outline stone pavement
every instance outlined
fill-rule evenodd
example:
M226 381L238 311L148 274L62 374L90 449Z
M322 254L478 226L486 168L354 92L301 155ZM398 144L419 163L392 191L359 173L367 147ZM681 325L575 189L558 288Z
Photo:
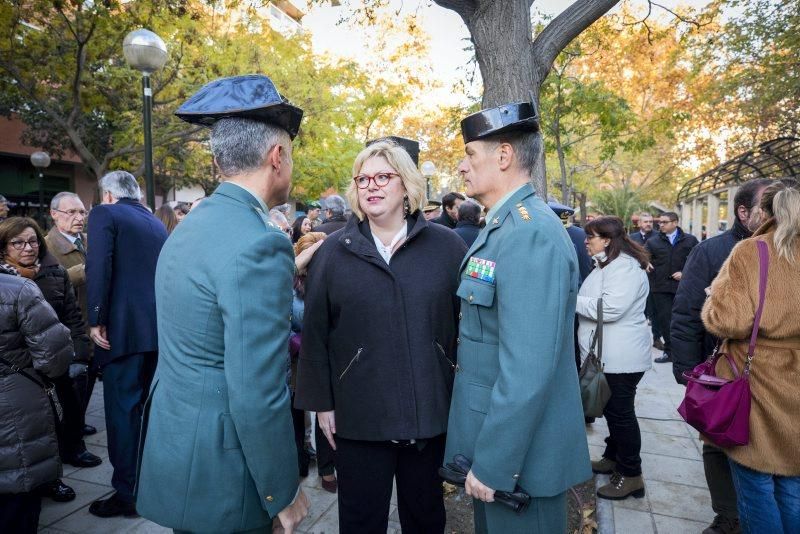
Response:
M699 534L714 518L704 473L701 452L702 445L696 431L683 422L676 410L683 397L684 388L674 381L671 364L654 364L654 369L646 373L639 385L636 400L636 411L642 434L642 466L646 495L641 499L629 498L623 501L610 501L597 498L597 512L600 534L620 533ZM605 419L599 419L587 429L591 459L599 459L604 451L604 439L608 434ZM596 480L598 487L607 483L609 476L597 475ZM653 350L653 357L661 353Z
M103 458L103 462L99 467L79 469L65 464L63 480L76 491L77 499L67 503L55 503L49 499L44 499L40 520L40 533L48 534L71 533L96 533L157 534L173 532L142 518L122 518L100 519L88 513L88 506L95 500L109 495L114 491L110 484L112 471L108 458L102 393L103 385L99 382L95 388L87 413L87 423L98 428L98 434L86 438L87 449ZM302 482L302 486L311 503L310 513L297 532L304 534L334 534L338 532L338 512L336 504L336 496L321 489L320 480L316 474L315 465L311 465L311 475ZM400 534L400 528L395 497L392 501L388 534Z

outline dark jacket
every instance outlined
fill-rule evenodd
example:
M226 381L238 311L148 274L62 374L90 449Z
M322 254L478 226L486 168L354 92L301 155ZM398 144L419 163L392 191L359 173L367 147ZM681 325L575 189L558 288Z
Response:
M655 232L652 231L644 235L643 238L641 231L637 230L629 234L630 239L639 244L644 246L647 241L655 235Z
M702 242L691 251L684 267L681 281L674 300L670 333L671 339L673 363L673 372L677 381L683 384L682 373L691 369L706 359L712 352L717 339L706 331L701 319L701 312L706 299L705 288L709 287L736 244L743 239L749 238L751 234L737 219L732 229Z
M344 227L347 223L347 218L343 215L333 215L324 222L313 229L314 232L322 232L329 235L338 230Z
M116 204L95 206L89 215L88 235L89 239L86 268L89 326L103 325L107 327L107 335L112 349L108 351L97 346L94 353L96 361L101 367L112 360L130 354L158 351L154 282L158 256L167 236L165 226L139 202L131 199L121 199Z
M60 265L52 254L48 253L42 260L39 272L33 279L41 291L48 304L52 307L61 323L69 329L73 343L76 362L88 363L91 358L89 337L86 333L86 325L83 319L73 287L69 279L68 272Z
M62 472L52 410L43 388L20 374L12 372L5 364L0 363L0 405L2 409L0 426L0 494L31 492L37 486L56 479ZM21 277L11 275L0 269L0 356L36 378L36 371L51 377L60 376L66 371L73 355L68 329L62 325L34 282Z
M457 295L459 265L467 250L462 240L453 232L438 225L429 224L419 211L408 218L408 238L387 264L376 249L368 222L353 217L343 230L326 239L313 258L306 283L306 307L297 383L295 407L315 411L336 411L337 434L343 438L373 441L429 438L446 432L456 355L459 303Z
M438 217L431 220L430 222L445 226L451 229L455 229L457 225L457 221L451 218L444 207L442 207L442 214Z
M468 248L471 246L477 237L481 229L479 225L466 221L458 221L454 230L465 242Z
M576 251L580 275L579 284L582 284L593 268L593 264L587 250L585 241L586 237L585 231L581 228L570 224L566 229Z
M679 227L675 245L671 244L667 235L661 232L649 239L645 245L651 257L651 263L654 269L650 274L650 293L677 293L679 282L671 278L673 274L683 270L687 258L692 249L699 243L693 235L686 233Z

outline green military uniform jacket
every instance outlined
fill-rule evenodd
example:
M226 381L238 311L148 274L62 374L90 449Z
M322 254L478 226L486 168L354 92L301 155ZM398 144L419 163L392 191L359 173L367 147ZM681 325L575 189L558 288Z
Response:
M510 491L517 485L534 497L554 496L591 477L588 449L574 356L574 317L579 273L575 249L560 221L546 204L536 196L531 185L527 184L519 189L492 214L462 263L459 290L462 315L459 334L458 363L449 421L445 463L452 461L453 455L462 454L473 461L473 474L491 489Z
M217 533L269 528L271 520L294 499L298 486L298 466L286 379L294 262L291 244L286 235L268 221L263 204L242 187L225 182L180 224L168 239L160 255L156 275L156 303L158 316L159 360L145 414L140 470L137 486L137 509L143 517L176 530Z

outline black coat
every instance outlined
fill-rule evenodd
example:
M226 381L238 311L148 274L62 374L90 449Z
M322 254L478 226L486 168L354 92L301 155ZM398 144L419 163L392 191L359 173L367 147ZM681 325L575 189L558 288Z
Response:
M643 236L641 232L638 230L629 234L630 239L639 244L643 246L649 239L656 234L652 231L648 233Z
M574 246L577 256L580 275L579 284L582 284L593 268L593 264L587 250L585 241L586 237L585 231L582 228L572 225L566 228L568 234Z
M671 278L673 274L683 270L687 258L692 249L699 243L693 235L685 233L682 229L678 228L678 234L675 244L671 244L666 234L659 232L648 240L645 246L651 257L650 261L654 268L650 275L650 293L669 293L676 294L679 282Z
M344 229L331 235L317 251L310 265L306 282L305 315L296 390L295 407L315 411L336 411L337 435L347 439L375 441L430 438L446 432L454 371L460 300L456 295L459 281L459 266L466 252L465 244L455 233L438 225L428 223L419 211L408 218L408 238L394 254L389 265L379 256L367 222L352 218Z
M442 214L438 217L431 220L430 222L445 226L451 229L456 229L457 221L451 218L448 214L444 207L442 207Z
M479 225L466 221L458 221L454 230L465 242L469 249L477 237L481 229Z
M321 232L329 235L342 228L347 224L347 218L343 215L334 215L326 220L326 221L312 230L315 232Z
M705 288L709 287L737 242L750 236L750 232L737 220L732 229L698 244L690 253L683 270L682 279L679 285L673 306L670 332L673 362L673 372L678 382L684 382L681 376L684 371L690 370L710 355L717 341L715 337L706 332L701 317L701 311L706 299Z
M86 326L72 285L67 272L57 261L55 257L49 253L42 259L38 274L33 279L41 291L45 299L55 311L60 322L70 330L76 362L89 363L91 357L89 337L86 333Z

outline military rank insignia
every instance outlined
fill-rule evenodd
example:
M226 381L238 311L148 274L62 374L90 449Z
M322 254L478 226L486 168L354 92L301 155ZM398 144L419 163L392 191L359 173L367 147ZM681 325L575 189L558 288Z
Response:
M530 215L525 207L522 203L518 203L516 206L519 213L521 217L524 221L530 221L531 219Z
M495 283L495 262L472 256L469 260L466 269L466 273L469 277L474 278L493 284Z

